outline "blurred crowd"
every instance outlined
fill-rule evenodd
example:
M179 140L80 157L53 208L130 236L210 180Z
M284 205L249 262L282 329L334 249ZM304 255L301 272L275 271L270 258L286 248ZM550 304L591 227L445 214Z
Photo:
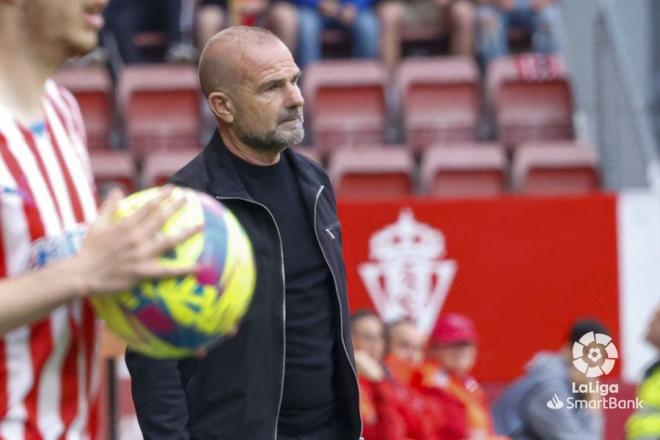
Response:
M529 362L523 375L489 399L472 373L477 359L479 338L474 323L469 317L456 313L448 313L441 316L427 341L412 320L404 319L386 325L374 311L362 310L352 315L352 333L361 394L360 404L366 440L500 440L566 439L599 440L606 436L602 393L588 387L591 380L572 366L574 355L572 347L588 333L607 334L609 330L597 320L585 319L577 321L570 330L564 346L555 352L540 352ZM649 368L637 393L645 404L627 420L627 440L660 439L660 358ZM660 351L660 307L648 328L646 340ZM562 403L570 398L586 402L583 408Z
M558 26L560 15L556 0L111 0L106 11L106 25L102 33L102 47L91 56L95 60L111 60L120 65L149 61L194 62L199 52L209 38L225 27L238 24L255 25L269 28L285 42L302 68L326 56L322 49L333 43L344 43L346 55L362 58L379 58L391 71L400 59L405 42L409 40L431 42L431 53L445 51L456 55L477 56L484 66L494 58L507 55L512 41L525 40L534 52L555 53L560 45ZM154 54L153 47L162 49Z

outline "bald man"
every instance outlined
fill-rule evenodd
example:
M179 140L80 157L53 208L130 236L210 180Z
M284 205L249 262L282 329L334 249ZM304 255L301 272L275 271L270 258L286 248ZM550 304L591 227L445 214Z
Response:
M217 345L205 358L180 361L158 361L128 352L127 363L133 379L133 395L141 428L147 439L298 440L359 440L361 433L358 392L348 321L348 306L340 230L332 187L322 167L288 148L303 140L303 99L298 83L300 72L286 46L270 32L258 28L232 27L214 36L203 50L199 67L200 83L219 127L204 150L171 178L174 183L203 191L217 198L237 216L253 242L258 276L253 302L236 336Z

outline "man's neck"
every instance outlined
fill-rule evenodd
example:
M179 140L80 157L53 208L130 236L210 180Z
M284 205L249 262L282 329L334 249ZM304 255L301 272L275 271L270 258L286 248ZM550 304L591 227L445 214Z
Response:
M231 130L220 129L220 135L227 149L233 154L243 160L254 165L263 166L273 165L279 162L281 152L276 153L257 150L245 144L238 139Z
M0 26L7 26L4 30L0 43L0 105L8 109L18 121L26 125L30 125L43 119L41 103L45 81L56 72L61 63L53 56L48 57L42 56L35 46L30 43L30 39L22 33L17 25L18 20L11 22L10 17L0 17Z

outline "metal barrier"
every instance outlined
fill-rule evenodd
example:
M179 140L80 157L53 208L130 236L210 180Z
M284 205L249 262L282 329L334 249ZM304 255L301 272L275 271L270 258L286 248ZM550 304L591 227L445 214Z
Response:
M660 188L660 169L657 150L650 120L650 113L642 96L642 85L636 79L631 67L634 60L626 50L623 39L624 33L614 2L607 0L561 0L564 26L562 42L573 84L576 110L575 123L578 136L594 144L599 151L605 187L615 190L636 187L647 187ZM645 12L643 6L648 6L647 2L637 0L638 12L642 18L647 18L650 11ZM637 55L648 56L648 54L640 50Z

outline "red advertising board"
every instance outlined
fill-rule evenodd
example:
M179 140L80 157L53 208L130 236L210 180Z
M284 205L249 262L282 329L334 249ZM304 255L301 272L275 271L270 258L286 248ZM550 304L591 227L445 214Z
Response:
M579 317L596 317L607 325L615 342L619 342L616 203L614 194L568 198L536 198L518 197L490 200L441 201L434 199L408 199L368 202L344 200L339 202L351 308L375 308L388 320L408 314L419 320L427 331L431 329L439 312L457 311L474 318L480 335L477 377L485 381L509 380L519 375L524 364L539 350L556 350L562 346L572 322ZM618 377L619 364L613 375Z

